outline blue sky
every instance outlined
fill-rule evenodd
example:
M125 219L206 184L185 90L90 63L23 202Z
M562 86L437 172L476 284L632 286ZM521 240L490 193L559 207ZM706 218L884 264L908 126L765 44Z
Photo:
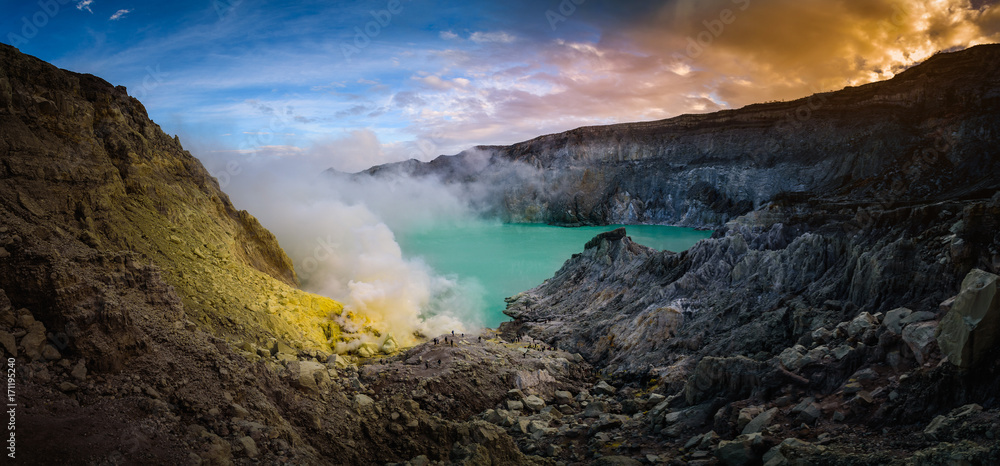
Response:
M997 41L1000 15L992 2L960 0L893 1L685 0L650 2L586 0L440 1L400 0L344 1L190 0L162 2L99 0L3 1L0 40L65 69L97 75L116 85L125 85L167 133L180 135L185 146L212 168L249 155L308 158L316 164L353 172L378 163L414 158L426 160L479 144L505 144L585 125L645 120L737 107L760 101L783 100L886 78L939 50Z

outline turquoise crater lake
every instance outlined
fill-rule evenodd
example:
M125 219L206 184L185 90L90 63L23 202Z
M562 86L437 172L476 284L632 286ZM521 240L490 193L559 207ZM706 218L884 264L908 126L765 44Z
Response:
M572 254L582 252L585 243L600 233L618 228L623 225L568 228L537 224L506 224L484 221L425 229L397 234L397 239L405 256L421 258L439 274L456 278L465 286L480 287L481 304L485 310L483 325L493 328L509 318L501 313L505 308L504 298L532 288L552 277ZM710 237L713 232L679 227L651 225L627 225L627 233L635 242L659 250L684 251L700 240Z

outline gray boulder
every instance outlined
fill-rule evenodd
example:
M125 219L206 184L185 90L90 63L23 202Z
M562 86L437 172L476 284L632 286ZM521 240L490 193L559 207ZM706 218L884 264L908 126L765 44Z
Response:
M937 322L922 322L908 325L903 329L902 338L914 354L918 363L922 364L926 362L935 342L935 334L937 326Z
M931 441L944 441L950 439L952 427L962 421L964 418L982 411L982 406L975 404L970 404L952 410L948 415L940 415L934 418L923 431L924 437Z
M740 466L750 464L758 460L758 456L754 451L756 448L760 448L763 444L763 436L759 433L745 435L740 435L735 440L729 441L721 441L715 451L715 456L724 464L732 466Z
M594 386L594 392L600 395L613 395L617 390L612 386L603 380L599 382Z
M545 407L545 402L539 397L534 395L530 395L523 400L523 403L526 408L532 411L538 412Z
M898 335L902 332L903 323L901 321L912 313L913 311L909 309L901 307L888 311L883 321L883 325L892 333Z
M878 325L878 320L868 312L862 312L846 326L847 334L851 337L857 337L864 333L865 331Z
M951 363L962 368L971 368L984 359L1000 338L1000 293L998 293L998 276L978 269L973 269L962 282L962 289L949 312L941 319L937 336L938 344Z
M761 432L765 428L770 425L774 417L778 413L778 408L772 408L754 417L742 430L742 435L747 435Z

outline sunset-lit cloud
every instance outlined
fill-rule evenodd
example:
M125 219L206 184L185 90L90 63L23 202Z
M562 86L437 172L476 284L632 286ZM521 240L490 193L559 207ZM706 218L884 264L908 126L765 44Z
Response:
M153 10L128 14L129 30L103 25L76 10L53 18L54 23L20 48L64 67L105 77L140 97L153 118L169 132L179 134L193 153L236 154L254 147L281 157L315 157L337 169L356 170L372 164L414 158L425 160L480 144L506 144L581 126L667 118L686 113L704 113L765 101L786 100L888 78L936 53L1000 40L1000 10L995 1L945 0L896 1L678 0L655 2L587 1L553 28L545 11L557 11L559 1L401 3L398 13L381 12L386 3L361 0L295 7L269 0L234 2L224 11L190 0L174 6L150 5ZM76 2L114 12L129 9L123 1ZM33 14L29 4L0 25L17 31L19 17ZM64 38L75 33L79 39L71 49ZM359 51L345 58L344 44Z

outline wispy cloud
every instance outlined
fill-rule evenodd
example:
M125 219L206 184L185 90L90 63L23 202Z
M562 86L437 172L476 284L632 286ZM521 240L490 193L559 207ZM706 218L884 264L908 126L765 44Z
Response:
M132 12L132 10L126 9L118 9L114 14L110 16L109 20L114 21L118 20L122 18L126 15Z
M92 14L93 14L91 7L93 0L81 0L76 3L76 9L83 11L87 11Z
M516 37L505 32L475 32L470 35L469 40L478 43L488 42L507 43L515 42Z

